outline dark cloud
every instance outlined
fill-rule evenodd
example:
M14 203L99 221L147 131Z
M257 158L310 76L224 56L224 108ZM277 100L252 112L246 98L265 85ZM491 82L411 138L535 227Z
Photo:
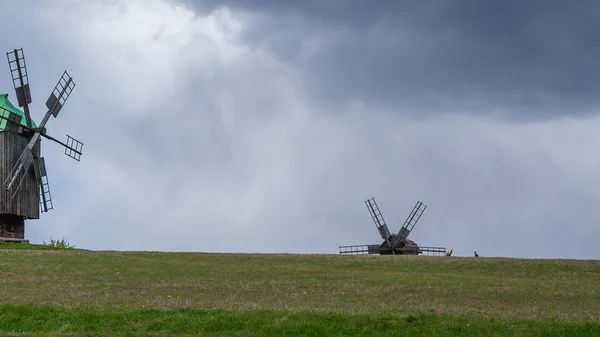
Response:
M484 256L599 258L596 245L600 215L594 208L600 200L600 159L593 155L600 143L600 118L543 120L537 123L507 123L474 115L478 112L506 117L541 118L560 113L579 115L594 107L594 47L588 18L595 15L590 2L562 8L557 2L459 2L437 1L391 2L341 1L205 2L198 12L208 13L221 4L230 4L237 12L222 10L196 17L185 9L169 7L164 0L113 0L89 2L7 2L6 12L16 13L0 23L0 30L8 31L26 19L33 23L5 37L5 48L24 46L32 79L37 119L48 93L65 67L74 77L78 86L58 119L49 124L51 135L72 134L86 143L81 163L66 159L60 146L44 146L55 209L27 225L27 237L35 242L64 236L79 246L90 249L219 251L231 252L336 253L338 245L374 243L381 241L363 202L375 196L391 229L396 232L418 199L429 206L411 236L418 244L446 246L457 255L471 255L474 249ZM13 92L9 81L0 81L0 92ZM231 33L239 22L243 33Z
M350 1L232 1L186 1L193 7L205 11L224 6L257 14L244 36L246 42L267 47L282 59L299 67L304 73L306 87L313 97L332 108L348 100L358 100L380 108L396 109L399 104L406 108L398 113L418 115L456 111L483 114L501 111L498 116L520 119L550 118L559 115L579 116L595 112L600 91L597 79L600 74L600 48L595 40L600 33L600 3L593 1L500 1L382 1L378 2ZM312 57L303 57L311 41L320 45Z

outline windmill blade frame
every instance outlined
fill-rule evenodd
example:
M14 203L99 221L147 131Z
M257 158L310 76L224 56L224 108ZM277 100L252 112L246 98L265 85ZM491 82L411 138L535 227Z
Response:
M56 118L76 85L71 77L65 69L62 75L46 102L46 106L49 110L47 111ZM46 123L42 123L42 128Z
M427 207L428 206L424 204L420 201L417 202L408 216L403 225L400 229L396 235L397 239L392 247L394 250L398 245L399 243L407 239L409 235L417 223Z
M370 199L366 199L365 203L368 209L372 219L374 222L380 234L381 238L389 244L390 244L389 239L391 234L387 225L377 204L373 197Z
M47 212L53 208L51 196L45 163L44 157L40 157L34 160L34 168L40 191L40 212Z
M28 104L32 103L28 74L23 50L20 48L6 53L14 89L17 97L18 105L24 109L26 120L26 125L30 127L32 126L32 122Z
M72 158L77 161L80 161L80 158L82 154L83 143L74 138L69 135L67 135L67 144L62 144L60 141L59 143L65 147L65 155L66 155ZM59 141L54 140L57 142Z
M32 151L29 147L26 147L19 158L16 164L11 171L5 180L4 184L6 191L10 193L12 199L14 198L33 161L34 160L33 156ZM13 185L18 181L16 187Z

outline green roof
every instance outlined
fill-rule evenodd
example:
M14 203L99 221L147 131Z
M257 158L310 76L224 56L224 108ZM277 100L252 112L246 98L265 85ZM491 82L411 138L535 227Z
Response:
M12 112L20 116L21 116L21 124L26 126L26 118L24 112L19 109L12 104L8 99L8 94L0 94L0 115L7 118L9 117L9 113ZM0 119L0 131L4 131L7 121L4 119ZM33 127L35 128L36 126L35 122L31 121Z

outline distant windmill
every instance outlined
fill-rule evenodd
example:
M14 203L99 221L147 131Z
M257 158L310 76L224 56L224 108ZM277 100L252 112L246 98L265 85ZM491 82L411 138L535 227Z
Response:
M384 219L376 203L374 198L364 201L381 236L384 241L380 244L344 246L339 246L340 254L381 254L416 255L420 254L431 255L445 255L447 249L440 247L427 247L419 246L413 241L407 238L417 223L427 206L418 201L397 234L390 232Z
M73 80L65 71L46 102L47 111L38 126L31 119L29 105L32 101L25 59L22 49L15 49L7 53L9 67L19 107L23 108L22 112L8 101L8 94L0 94L0 241L24 241L24 220L29 219L39 219L40 213L53 209L44 159L41 155L41 137L51 140L65 147L65 154L79 162L81 154L83 143L67 135L67 142L63 143L47 134L46 124L51 116L57 117L75 86Z

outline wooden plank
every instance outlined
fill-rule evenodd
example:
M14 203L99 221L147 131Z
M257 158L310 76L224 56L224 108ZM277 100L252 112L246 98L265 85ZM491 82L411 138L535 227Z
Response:
M39 219L40 214L39 195L39 188L32 165L27 172L25 177L14 199L5 191L5 187L0 188L0 192L2 195L2 201L0 204L0 214L10 214L17 215L32 219ZM17 162L22 152L26 147L28 140L26 137L10 132L2 131L0 134L0 185L2 185L7 176ZM40 142L35 146L39 149Z
M29 241L28 239L24 239L8 238L0 237L0 242L5 242L22 243L29 243Z

